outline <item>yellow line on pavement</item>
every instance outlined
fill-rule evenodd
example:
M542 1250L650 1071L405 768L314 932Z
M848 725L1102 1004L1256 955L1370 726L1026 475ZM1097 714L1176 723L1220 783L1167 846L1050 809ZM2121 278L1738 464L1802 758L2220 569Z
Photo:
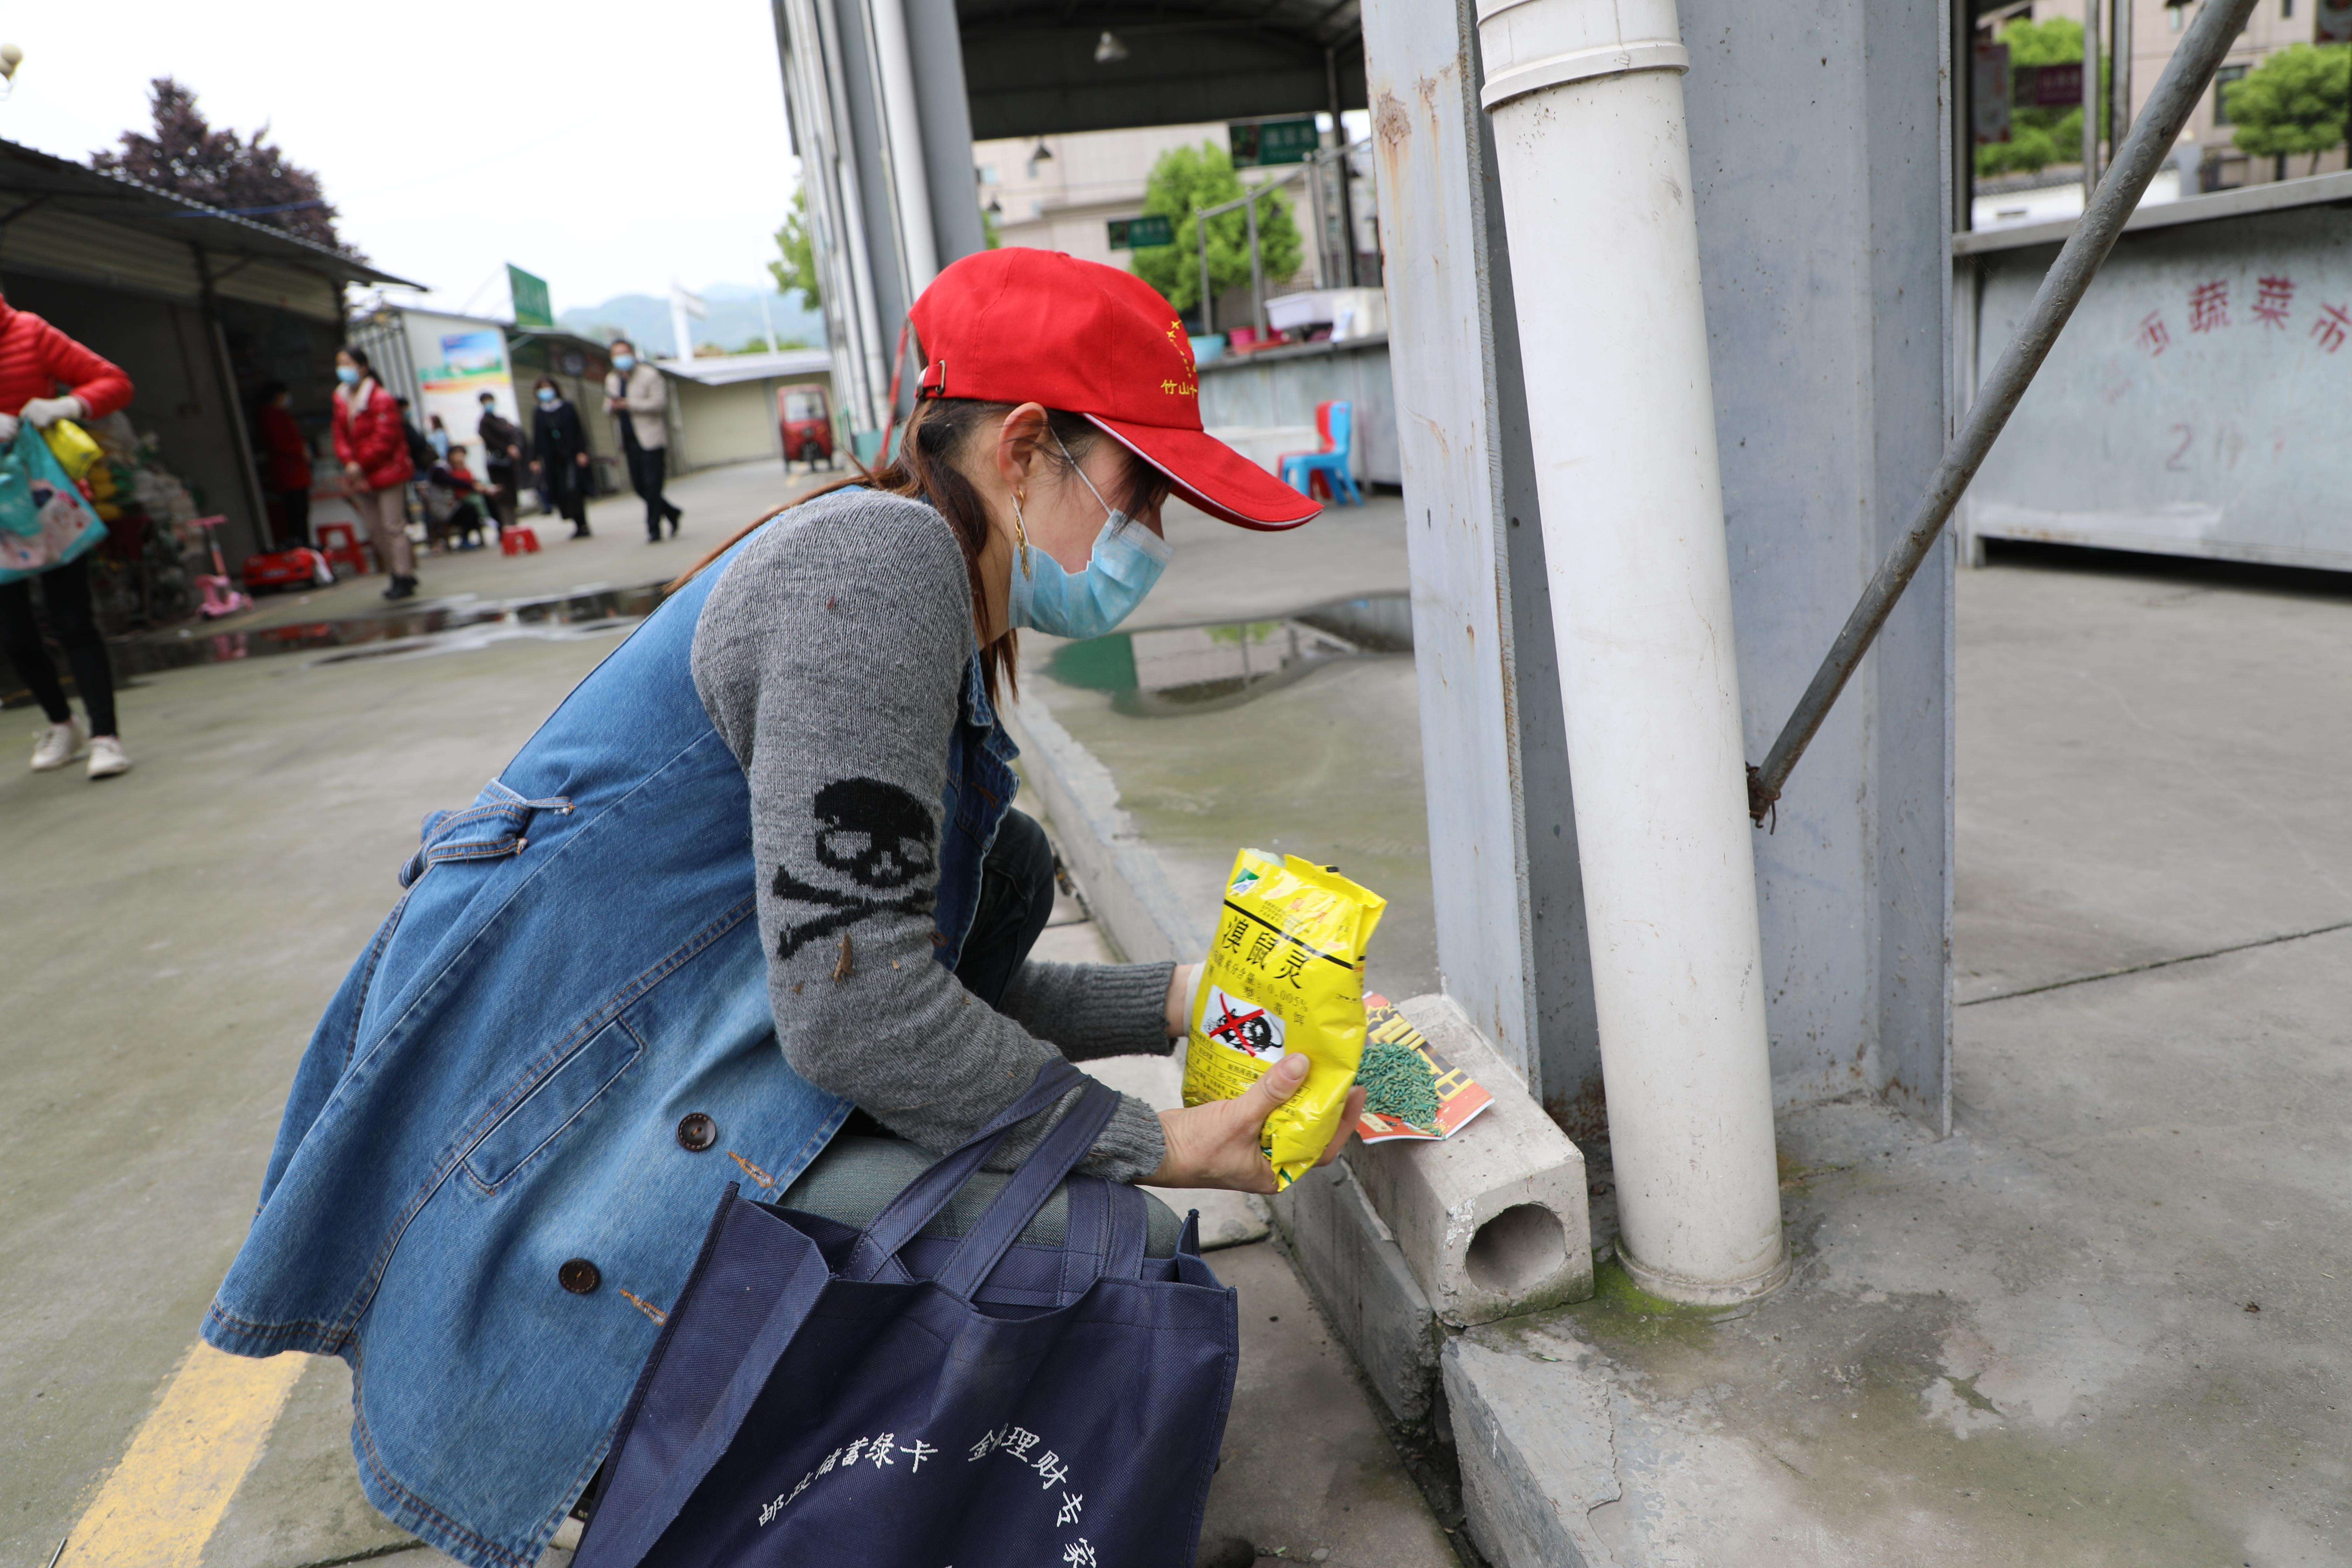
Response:
M134 1435L127 1451L68 1538L60 1568L194 1568L252 1464L257 1458L288 1395L311 1358L289 1352L261 1360L230 1355L199 1342L184 1359L155 1409Z

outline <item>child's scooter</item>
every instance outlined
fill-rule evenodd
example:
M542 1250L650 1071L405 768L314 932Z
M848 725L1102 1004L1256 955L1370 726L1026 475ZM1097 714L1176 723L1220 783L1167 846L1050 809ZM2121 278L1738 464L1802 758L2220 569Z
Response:
M219 618L252 607L255 603L250 596L234 585L226 572L215 531L226 521L223 514L191 520L187 526L205 531L215 573L196 575L195 582L205 596L197 613L205 619Z

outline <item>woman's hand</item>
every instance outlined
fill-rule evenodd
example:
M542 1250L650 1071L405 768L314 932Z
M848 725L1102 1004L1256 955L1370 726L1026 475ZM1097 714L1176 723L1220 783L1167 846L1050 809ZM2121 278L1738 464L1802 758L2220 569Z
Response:
M1171 1188L1215 1188L1271 1194L1278 1190L1275 1173L1260 1149L1265 1121L1303 1087L1309 1065L1307 1057L1292 1052L1270 1068L1241 1097L1160 1113L1166 1148L1162 1162L1143 1184ZM1349 1092L1336 1133L1317 1163L1323 1166L1337 1158L1361 1112L1365 1091L1354 1087Z

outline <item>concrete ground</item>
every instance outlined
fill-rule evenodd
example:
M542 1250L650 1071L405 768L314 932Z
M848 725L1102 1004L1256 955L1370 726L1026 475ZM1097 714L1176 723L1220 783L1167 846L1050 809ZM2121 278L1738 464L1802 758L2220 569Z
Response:
M1606 1268L1597 1299L1570 1311L1476 1332L1456 1346L1447 1386L1475 1423L1554 1433L1561 1447L1547 1457L1464 1444L1468 1484L1503 1491L1514 1466L1548 1472L1560 1531L1588 1563L1645 1567L1768 1558L1830 1564L2336 1564L2352 1562L2352 1076L2345 1052L2352 916L2352 829L2341 807L2352 748L2335 716L2352 683L2352 595L2341 585L2253 585L2225 574L2036 556L1962 577L1959 624L1958 898L1954 1135L1944 1142L1866 1100L1790 1112L1780 1125L1786 1219L1799 1264L1784 1292L1728 1320L1660 1308ZM1523 1520L1481 1545L1514 1563L1542 1532Z
M400 658L259 658L140 677L121 691L122 725L140 765L118 781L18 772L41 718L30 708L0 713L0 949L10 955L0 1016L0 1562L45 1564L72 1528L65 1565L285 1568L377 1558L420 1567L439 1560L376 1517L358 1492L349 1446L349 1376L337 1360L243 1361L192 1352L198 1320L247 1226L286 1088L319 1010L388 907L423 814L468 800L614 640L615 629L550 633ZM1243 1295L1244 1368L1211 1515L1211 1534L1290 1557L1376 1568L1435 1568L1453 1552L1374 1419L1370 1405L1272 1245L1220 1251L1214 1264ZM630 539L633 500L603 502L583 571L533 578L550 557L457 557L425 584L498 597L646 579L636 563L657 560L665 575L689 558ZM728 497L745 517L770 492L752 465L680 483L692 546L717 540ZM376 609L365 581L315 596L305 617ZM1092 940L1081 918L1048 939L1074 956Z

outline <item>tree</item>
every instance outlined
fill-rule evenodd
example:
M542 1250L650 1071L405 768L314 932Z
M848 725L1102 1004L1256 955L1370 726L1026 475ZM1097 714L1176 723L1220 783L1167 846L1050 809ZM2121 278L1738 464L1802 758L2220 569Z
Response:
M2079 162L2082 139L2082 110L2079 105L2063 110L2050 108L2013 108L2011 116L2011 141L1979 145L1975 149L1976 171L1980 176L2038 170L2052 163ZM2082 24L2062 16L2039 23L2016 19L2001 30L1999 40L2009 47L2011 68L2080 63L2084 53ZM2102 91L2109 82L2108 61L2100 61Z
M230 130L214 130L197 106L196 93L168 76L151 80L152 136L130 130L120 135L120 150L93 153L89 165L215 206L363 260L361 252L341 241L336 231L337 209L324 198L319 175L287 160L278 147L268 142L266 123L247 139Z
M2246 76L2225 88L2225 106L2234 127L2234 144L2250 154L2281 159L2293 153L2310 153L2314 174L2320 153L2346 140L2347 86L2352 84L2352 46L2318 47L2297 43L2269 56Z
M780 292L799 291L803 310L821 310L817 274L806 218L805 190L795 192L789 213L774 237L781 257L766 263Z
M1160 155L1149 174L1142 213L1169 216L1174 230L1174 244L1132 251L1131 268L1181 312L1199 303L1200 275L1197 209L1236 199L1245 194L1226 151L1205 141L1199 148L1176 147ZM1246 211L1238 208L1208 220L1208 250L1211 289L1217 294L1249 281L1251 274ZM1271 195L1257 204L1261 261L1268 281L1290 279L1301 263L1304 245L1286 200Z

